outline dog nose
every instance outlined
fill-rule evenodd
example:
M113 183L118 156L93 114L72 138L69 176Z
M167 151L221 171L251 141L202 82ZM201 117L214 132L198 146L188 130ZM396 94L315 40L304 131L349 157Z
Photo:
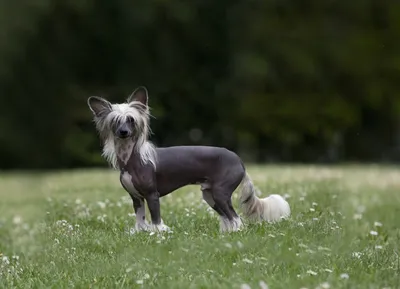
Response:
M120 137L126 137L128 134L129 133L128 130L120 129L118 133Z

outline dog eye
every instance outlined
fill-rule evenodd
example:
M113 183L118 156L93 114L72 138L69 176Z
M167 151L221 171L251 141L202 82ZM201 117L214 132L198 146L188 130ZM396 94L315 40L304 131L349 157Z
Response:
M132 117L128 117L127 120L127 122L131 124L134 123L134 118Z

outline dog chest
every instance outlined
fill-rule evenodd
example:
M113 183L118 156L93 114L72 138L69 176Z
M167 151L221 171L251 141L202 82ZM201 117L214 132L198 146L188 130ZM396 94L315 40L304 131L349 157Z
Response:
M141 197L141 195L135 187L132 182L132 176L126 171L124 172L122 172L121 175L120 180L122 185L130 194L134 196Z

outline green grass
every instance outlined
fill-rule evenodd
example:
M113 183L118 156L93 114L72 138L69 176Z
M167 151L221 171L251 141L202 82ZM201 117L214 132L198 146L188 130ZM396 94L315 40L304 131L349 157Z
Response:
M201 194L197 186L190 186L177 191L161 200L162 218L174 231L162 235L146 233L127 234L135 222L131 201L120 185L117 172L108 170L86 170L45 174L0 174L0 287L9 288L240 288L246 284L252 288L260 288L259 281L265 282L271 288L400 288L399 263L400 229L400 169L394 167L354 166L340 167L284 166L252 167L248 169L254 181L266 197L270 193L286 194L292 210L291 219L277 224L248 224L242 232L220 235L218 217L201 201Z

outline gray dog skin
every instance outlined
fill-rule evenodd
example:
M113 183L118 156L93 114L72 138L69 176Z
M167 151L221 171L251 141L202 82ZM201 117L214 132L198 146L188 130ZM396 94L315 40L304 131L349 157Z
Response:
M112 104L103 98L93 96L88 98L88 104L93 114L96 127L103 141L103 155L112 165L115 169L119 169L121 185L131 196L136 217L135 230L166 231L170 228L165 225L161 217L159 199L184 186L194 184L200 184L204 199L215 211L220 216L222 232L241 230L242 222L232 205L232 194L241 184L240 204L245 216L253 220L275 222L290 215L290 209L288 203L280 195L272 195L261 200L256 196L257 192L250 178L240 157L232 151L220 147L204 146L179 146L156 148L148 139L150 130L149 119L148 93L146 87L138 87L131 95L125 103L117 104ZM151 224L147 224L145 217L145 200L151 215Z

